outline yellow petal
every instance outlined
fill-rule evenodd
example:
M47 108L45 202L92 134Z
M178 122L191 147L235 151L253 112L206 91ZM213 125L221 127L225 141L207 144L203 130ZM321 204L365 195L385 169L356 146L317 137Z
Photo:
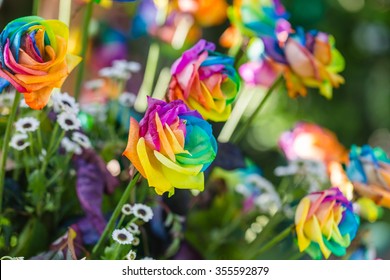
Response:
M162 172L161 168L161 164L155 157L152 151L146 145L145 140L143 137L139 139L137 146L137 152L140 159L147 178L150 186L155 187L157 193L160 194L171 190L173 186L168 179Z
M310 206L311 202L309 198L305 197L300 202L296 210L295 215L295 220L296 230L298 242L299 249L301 252L305 250L310 245L310 241L305 235L303 231L303 230L306 220Z
M185 175L198 175L201 170L203 166L204 165L189 165L184 167L172 161L159 152L154 150L154 154L158 161L163 165L169 169L173 169L172 170Z
M324 243L320 225L316 217L317 216L312 216L312 218L307 221L304 227L304 232L307 237L311 240L315 242L319 245L321 251L325 257L325 258L329 258L331 252L326 246Z

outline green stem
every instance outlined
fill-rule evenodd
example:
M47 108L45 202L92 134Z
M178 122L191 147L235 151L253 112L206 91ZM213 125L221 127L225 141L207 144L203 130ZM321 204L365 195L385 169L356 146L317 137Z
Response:
M104 245L109 234L113 231L115 224L116 221L121 212L121 210L123 206L128 200L130 196L131 191L137 182L139 178L140 174L137 172L129 183L124 192L114 211L103 232L99 240L93 249L91 256L91 259L95 259L98 255L102 249Z
M43 153L42 152L43 146L42 136L41 129L38 129L37 134L38 144L39 150L39 154Z
M46 155L43 161L42 169L42 173L44 174L46 170L48 163L49 160L52 152L53 146L55 142L55 140L57 136L59 128L60 128L58 123L57 121L54 127L53 131L49 144Z
M86 10L84 16L83 24L83 28L81 32L82 36L81 43L82 48L80 56L82 57L82 60L79 65L76 83L75 90L75 98L77 101L80 95L82 83L84 77L84 73L86 62L86 55L88 47L88 42L89 28L92 17L93 11L94 1L91 0L87 5Z
M160 48L158 43L154 42L150 46L143 81L138 93L137 98L134 105L135 110L139 112L144 112L147 107L147 101L146 97L152 93L153 85L158 64L160 51Z
M40 0L34 0L33 2L32 15L38 15L40 4Z
M21 95L20 93L16 92L13 104L8 120L3 140L1 153L0 168L0 213L2 213L3 192L5 183L6 163L6 161L8 153L9 143L11 135L12 128L16 117L17 110L19 106Z
M287 228L279 234L276 236L266 244L257 251L257 255L260 255L267 251L276 245L284 239L291 233L295 226L296 225L292 225Z
M253 122L257 115L261 110L264 106L266 102L269 98L273 92L279 85L283 80L283 76L279 76L268 90L265 95L264 97L256 109L248 119L249 120L246 120L241 128L233 138L233 143L239 144L242 139L245 136L246 132Z
M117 243L116 243L114 251L112 258L113 260L117 260L116 259L121 248L121 244Z

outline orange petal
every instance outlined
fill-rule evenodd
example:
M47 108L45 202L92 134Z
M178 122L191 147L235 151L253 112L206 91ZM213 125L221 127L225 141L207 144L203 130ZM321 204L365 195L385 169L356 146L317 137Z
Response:
M137 121L133 118L130 118L130 126L128 140L127 146L123 154L125 156L130 160L135 167L141 174L142 176L146 178L146 174L143 168L137 152L137 145L139 138L139 125Z
M24 94L25 100L29 107L35 110L40 110L45 107L48 102L50 98L53 87L45 87L39 90Z

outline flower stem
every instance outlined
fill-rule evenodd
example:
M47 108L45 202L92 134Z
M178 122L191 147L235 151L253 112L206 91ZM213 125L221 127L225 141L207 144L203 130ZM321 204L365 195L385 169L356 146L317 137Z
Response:
M81 55L82 60L79 65L76 83L75 90L75 98L77 101L80 95L80 94L82 83L84 77L84 73L86 62L86 55L88 46L88 42L89 28L92 17L94 4L94 1L89 1L86 8L85 15L84 13L83 28L81 34L82 34L81 45L82 47L80 57Z
M12 108L9 116L3 140L1 153L0 166L0 213L2 213L3 192L5 183L6 163L6 161L8 153L9 143L11 135L12 128L16 117L17 109L18 109L21 97L21 93L15 92L15 97L14 99Z
M69 28L70 25L71 9L72 1L70 0L60 0L59 9L59 20L60 20L65 23Z
M137 98L135 102L134 107L138 112L144 112L147 107L147 101L146 97L152 93L153 85L159 60L160 50L159 43L153 42L150 46L146 65L143 82L142 83L138 93Z
M129 198L130 196L131 191L137 182L139 178L140 174L137 172L129 183L124 192L114 211L103 232L99 240L92 250L91 259L95 259L97 257L105 243L108 236L113 230L115 225L115 223L121 212L121 210L123 206Z
M42 173L44 174L46 170L52 151L55 140L57 137L58 131L60 127L59 126L58 122L56 122L56 123L53 130L52 134L47 151L46 155L43 161L42 168Z
M233 139L233 143L239 144L243 137L245 136L246 132L250 126L253 122L257 115L261 110L264 106L266 102L269 98L273 92L279 85L283 80L283 76L279 76L268 90L265 95L264 97L256 109L249 118L245 122L239 131L234 135Z
M284 239L291 233L295 226L296 225L291 225L279 234L276 236L257 251L257 255L260 255L267 251L273 247Z
M40 0L33 0L33 2L32 15L38 15L40 4Z

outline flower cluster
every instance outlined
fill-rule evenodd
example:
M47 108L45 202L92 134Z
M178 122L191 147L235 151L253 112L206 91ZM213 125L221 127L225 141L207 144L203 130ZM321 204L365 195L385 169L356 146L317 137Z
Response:
M190 49L184 52L182 56L172 65L172 77L169 89L169 100L183 100L187 106L198 111L204 118L214 121L226 121L230 115L231 109L231 105L235 98L239 89L240 83L238 75L233 67L234 59L219 53L215 52L215 45L202 39Z
M174 188L203 190L204 186L204 178L203 173L215 158L217 150L217 144L212 132L211 126L200 116L198 112L189 110L187 106L180 100L173 101L169 103L151 98L148 98L148 108L143 119L138 123L135 119L131 118L128 144L124 154L132 163L141 174L148 180L149 186L154 187L157 193L162 194L168 191L171 196L174 192Z

